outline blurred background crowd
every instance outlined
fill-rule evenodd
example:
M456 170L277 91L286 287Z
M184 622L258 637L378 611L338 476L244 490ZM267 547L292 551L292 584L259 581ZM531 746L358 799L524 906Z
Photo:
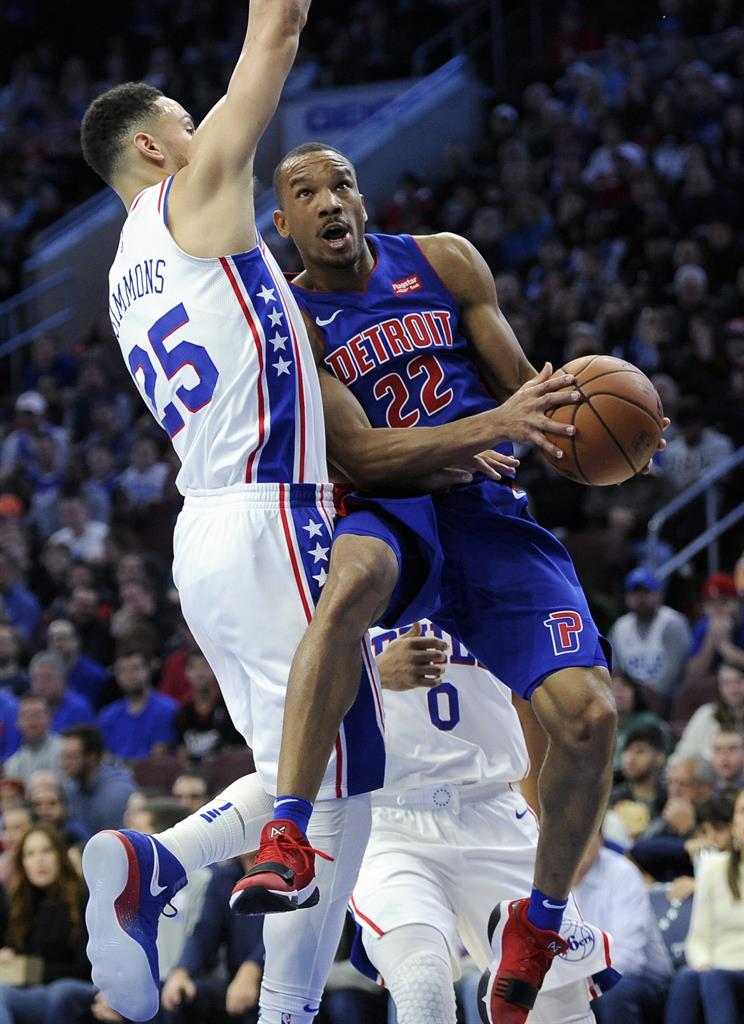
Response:
M736 1021L744 1005L744 910L740 854L744 826L744 534L734 529L722 539L720 573L693 558L666 582L653 572L646 531L650 515L744 444L744 17L731 0L660 0L659 4L609 3L590 13L571 1L552 13L541 59L515 62L503 90L482 74L489 109L476 149L449 148L429 181L406 173L389 199L370 211L372 230L419 233L447 230L467 235L493 270L502 308L535 366L599 352L626 357L650 375L674 424L651 472L616 488L581 488L552 471L535 452L522 450L519 476L538 518L568 545L598 620L613 641L620 728L613 795L604 838L587 856L579 889L589 918L615 934L628 997L596 1011L601 1021L660 1022L668 990L667 1021ZM80 851L93 831L122 824L157 832L196 808L253 763L228 717L212 672L183 623L170 575L171 531L180 506L173 451L137 398L104 319L71 348L52 335L39 336L27 350L22 392L0 391L0 959L0 1023L43 1019L17 996L39 982L48 1021L122 1020L96 996L86 967ZM125 28L92 2L78 5L90 31L81 33L37 2L3 4L0 25L0 299L15 292L37 232L98 189L79 156L79 118L94 95L123 80L142 77L202 115L219 96L243 38L244 5L135 3ZM260 929L222 914L238 863L192 879L165 930L161 960L166 980L162 1021L254 1020L261 965ZM467 3L316 0L294 77L302 89L406 77L412 45L431 35ZM324 1004L324 1024L385 1021L385 997L349 972L342 952ZM667 558L698 534L704 521L702 498L668 524L657 551ZM719 486L723 512L744 498L741 473L731 473ZM467 1024L477 1019L466 970L460 1009ZM286 270L299 269L294 251L270 238ZM716 906L715 928L704 908Z

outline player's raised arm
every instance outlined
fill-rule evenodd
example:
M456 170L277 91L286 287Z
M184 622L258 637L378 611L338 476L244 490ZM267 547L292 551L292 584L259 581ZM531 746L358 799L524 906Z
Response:
M170 200L171 232L182 247L192 254L207 257L237 252L255 244L255 233L252 194L253 159L257 145L277 107L281 92L296 55L301 31L305 23L311 0L251 0L245 41L225 95L208 114L195 132L188 152L188 165L177 174Z

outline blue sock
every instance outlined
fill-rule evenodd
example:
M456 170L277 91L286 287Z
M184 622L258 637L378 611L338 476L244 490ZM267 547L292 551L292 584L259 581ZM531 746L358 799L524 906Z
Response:
M305 799L289 795L275 797L274 804L274 817L278 819L289 820L296 824L300 831L306 834L313 808L313 804Z
M527 917L537 928L559 932L564 912L567 905L567 899L555 899L546 895L537 888L533 887L527 911Z

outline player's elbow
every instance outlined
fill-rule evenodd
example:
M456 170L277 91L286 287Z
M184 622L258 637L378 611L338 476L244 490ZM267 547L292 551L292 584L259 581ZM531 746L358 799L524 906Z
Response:
M266 30L262 41L265 46L270 48L279 47L296 41L306 22L310 4L310 0L272 0L266 7L268 20L265 26Z
M311 0L287 0L288 16L299 33L306 24Z

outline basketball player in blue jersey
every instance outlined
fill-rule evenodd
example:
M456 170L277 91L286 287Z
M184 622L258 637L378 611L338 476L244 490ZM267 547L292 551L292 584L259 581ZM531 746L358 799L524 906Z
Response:
M319 798L312 824L330 861L326 891L342 912L361 860L370 822L369 793L383 782L384 752L379 684L363 629L390 608L390 626L400 613L415 618L416 593L426 580L398 589L398 566L416 539L399 540L381 519L347 531L329 569L334 509L327 472L323 412L315 360L297 305L273 258L256 234L251 194L254 153L292 64L311 0L251 0L245 42L225 95L197 128L182 106L145 83L127 83L98 96L85 114L81 134L85 159L120 196L128 211L110 273L109 305L112 327L127 367L149 410L170 438L181 463L177 484L185 499L174 534L174 577L185 618L215 672L234 723L252 747L262 785L277 801L276 819L267 825L259 871L235 895L261 910L311 907L318 901L313 852L305 833L311 808L306 797ZM86 846L83 866L90 894L87 913L93 976L109 1003L130 1019L148 1020L157 1010L159 975L155 939L159 914L195 868L245 852L249 805L237 783L167 836L148 837L130 830L98 833ZM547 407L567 401L549 383L523 388L510 405L431 430L382 432L368 427L360 452L383 480L428 474L478 455L526 419L539 427ZM300 674L299 690L321 686L329 701L312 742L324 751L304 791L292 781L293 757L277 765L289 674ZM316 606L322 646L317 657L290 662ZM278 1024L296 1005L265 986L261 1015L266 1024ZM339 578L334 594L350 593L344 602L319 600L325 582ZM376 573L377 588L359 587L368 572ZM278 943L268 922L265 931L267 951ZM348 674L359 684L346 705Z
M429 617L455 637L531 706L550 741L539 783L542 825L531 897L511 902L495 933L497 963L488 988L489 1021L523 1023L553 958L566 949L559 930L573 875L604 810L610 785L616 721L605 650L566 550L528 512L526 494L507 483L479 476L471 483L431 496L435 530L426 537L442 559L439 606ZM341 153L319 142L293 149L281 162L273 179L281 209L274 214L277 231L295 242L305 268L292 283L318 356L325 408L335 410L326 423L330 459L360 487L372 483L352 470L367 427L351 407L344 417L342 387L353 395L375 428L405 429L451 423L509 402L527 383L550 375L550 366L536 374L499 309L492 274L476 250L464 239L448 233L418 238L363 234L366 214L352 165ZM327 715L327 696L294 689L290 680L283 742L295 755L285 792L296 793L318 771L311 746L317 723ZM366 495L349 495L345 506L384 517L391 502ZM525 432L510 438L530 441L538 432ZM334 585L328 583L323 600L333 601ZM312 626L299 646L298 658L311 638ZM413 528L425 532L429 526L420 518ZM348 677L348 702L356 683ZM344 519L335 534L343 540ZM543 435L537 443L551 446Z

